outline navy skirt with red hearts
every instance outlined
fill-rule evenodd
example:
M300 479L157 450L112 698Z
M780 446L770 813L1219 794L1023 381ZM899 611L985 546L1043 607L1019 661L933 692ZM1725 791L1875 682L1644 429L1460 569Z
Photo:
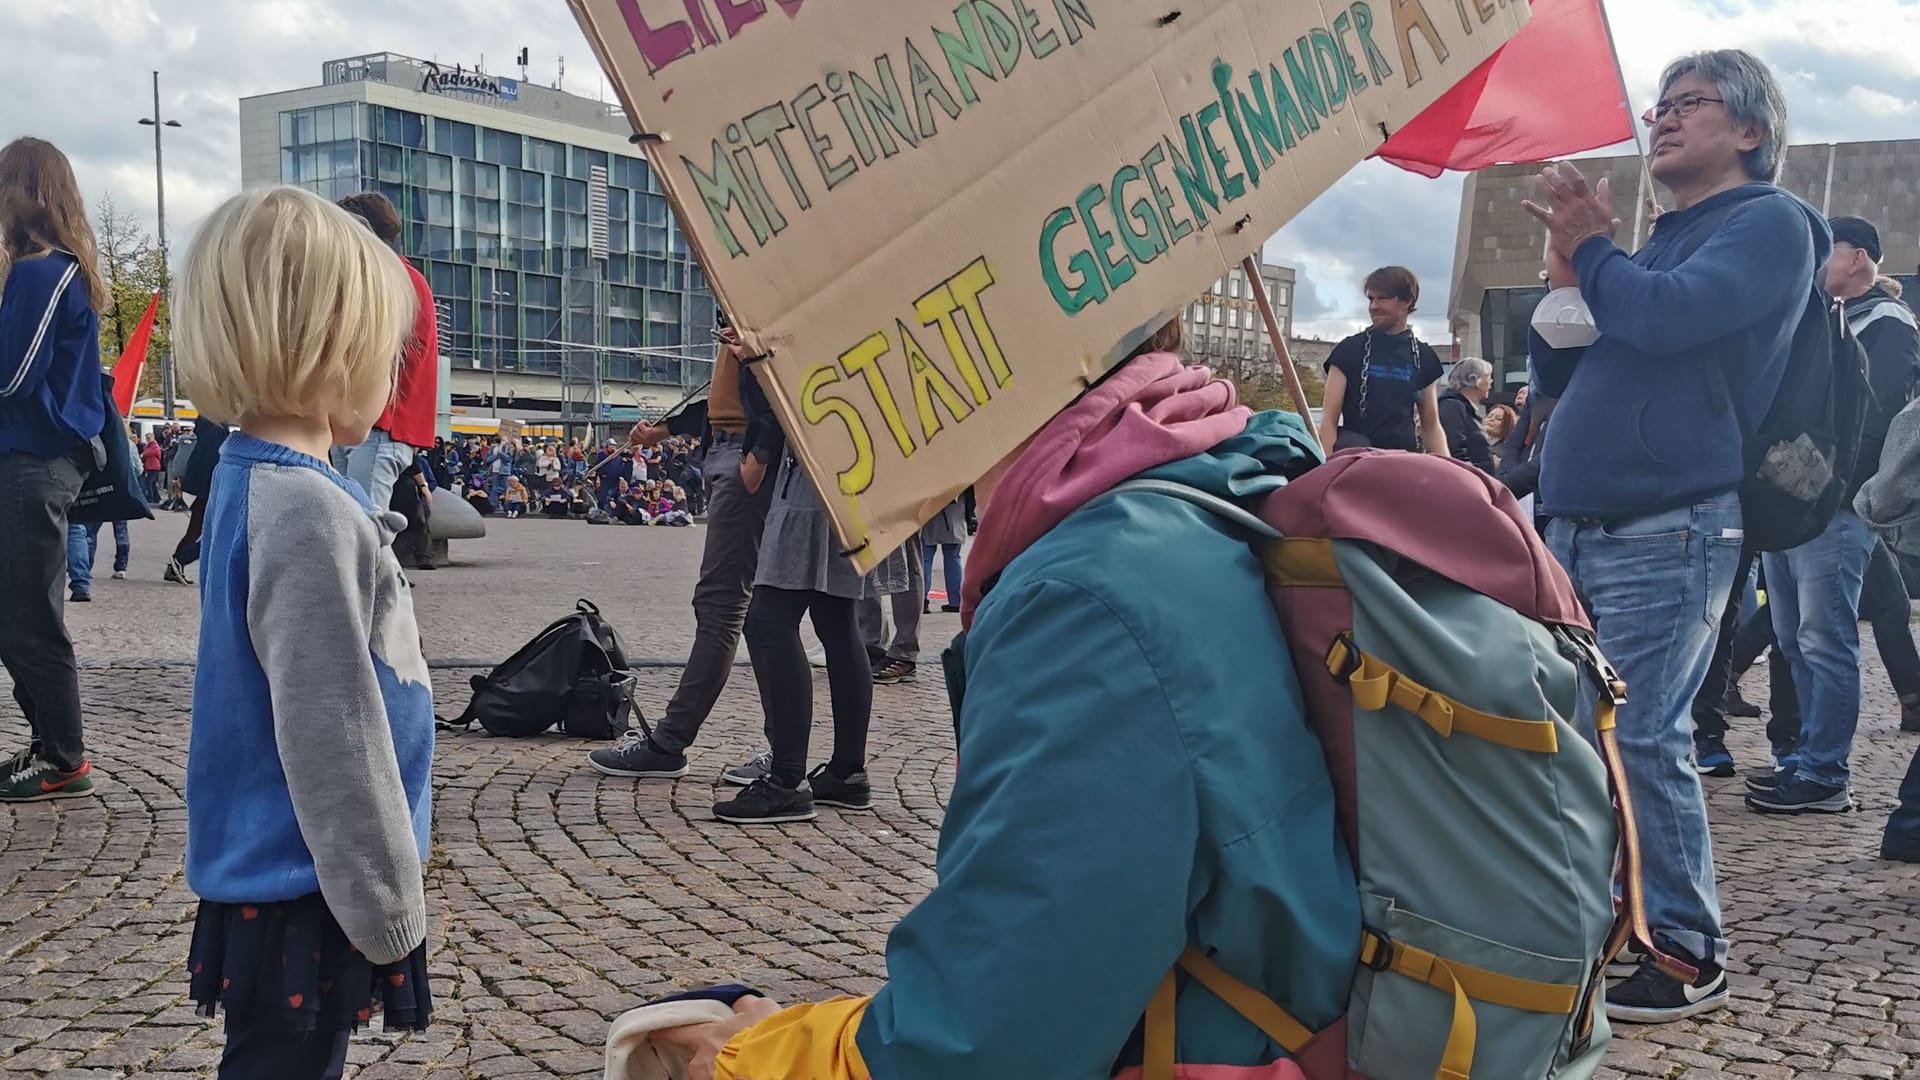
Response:
M350 943L319 893L291 901L260 904L200 903L189 951L190 997L203 1017L223 1010L230 1025L301 1033L358 1030L380 1012L386 1032L426 1030L432 1007L424 943L393 964L374 964Z

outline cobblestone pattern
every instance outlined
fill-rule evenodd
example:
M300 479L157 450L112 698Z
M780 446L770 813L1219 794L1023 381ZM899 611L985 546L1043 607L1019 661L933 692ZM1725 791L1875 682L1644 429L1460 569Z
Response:
M499 740L476 734L443 737L437 761L436 844L429 875L437 1023L422 1035L358 1037L351 1059L361 1080L435 1075L482 1077L595 1076L609 1018L665 990L714 981L754 982L786 1001L878 987L886 931L929 885L938 827L952 776L951 732L937 678L876 691L872 769L879 809L871 815L824 810L817 825L741 830L706 820L719 770L752 749L761 723L750 677L738 671L695 755L695 775L674 783L601 779L583 764L584 744L567 739ZM94 662L83 682L102 794L95 800L0 809L0 1080L211 1076L219 1030L184 1004L184 962L193 901L182 880L182 783L191 669L121 663L87 648ZM1601 1078L1799 1078L1920 1076L1920 870L1875 862L1879 830L1916 738L1896 733L1894 701L1870 649L1855 774L1863 812L1843 817L1760 819L1739 806L1740 780L1708 780L1723 898L1734 945L1734 1005L1700 1022L1621 1031ZM435 627L458 612L489 613L488 592L527 572L503 565L464 582L454 570L421 583L422 623L482 654L501 654L553 614L533 604L526 628ZM683 589L653 591L652 581L690 581L695 542L652 569L609 574L601 592L626 609L671 603L654 618L631 617L655 641L689 633ZM191 648L191 626L155 622L150 608L122 601L83 610L104 639ZM436 694L448 712L466 701L465 672L438 672ZM1732 742L1744 765L1761 763L1760 723L1743 722ZM642 698L653 712L671 691L673 671L645 675ZM0 748L15 746L25 733L10 708L0 707ZM596 544L661 543L602 529ZM814 759L824 758L829 724L819 724ZM928 648L952 632L935 618Z

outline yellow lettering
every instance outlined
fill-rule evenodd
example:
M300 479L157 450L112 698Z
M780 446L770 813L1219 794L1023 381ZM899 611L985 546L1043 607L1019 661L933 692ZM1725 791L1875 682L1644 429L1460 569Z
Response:
M977 366L952 315L960 309L948 284L944 283L915 301L915 313L924 326L937 326L961 376L976 404L983 406L990 402L988 390Z
M932 363L905 323L896 319L897 331L908 361L913 398L924 441L929 443L944 426L934 407L933 398L937 398L956 422L964 421L971 413L971 408L940 369Z
M859 495L870 487L874 478L874 455L873 444L864 419L859 410L841 397L823 393L841 380L840 372L831 365L822 364L808 371L802 382L801 407L803 418L811 425L818 426L830 417L838 418L846 427L855 452L851 466L836 475L840 492L849 496Z
M1012 381L1012 374L1009 364L995 337L980 301L980 294L996 282L983 255L950 279L952 291L959 304L966 312L971 325L998 386L1004 388Z
M866 381L868 390L894 438L903 457L912 457L915 447L878 360L889 352L891 347L883 332L876 331L853 348L843 353L839 359L841 367L849 376L862 375Z

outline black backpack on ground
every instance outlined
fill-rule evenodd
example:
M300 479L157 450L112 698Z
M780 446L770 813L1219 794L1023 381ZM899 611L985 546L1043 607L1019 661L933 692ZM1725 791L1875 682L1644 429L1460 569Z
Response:
M1746 542L1751 549L1781 553L1817 538L1838 513L1856 467L1870 395L1866 352L1852 332L1843 305L1817 286L1811 288L1791 345L1788 363L1769 409L1745 445L1746 473L1740 491Z
M472 677L473 696L464 713L442 727L467 731L476 722L493 735L520 737L539 735L558 725L563 734L578 738L611 739L621 736L639 715L633 700L636 680L630 669L623 640L592 603L582 598L573 613L555 621L488 674Z

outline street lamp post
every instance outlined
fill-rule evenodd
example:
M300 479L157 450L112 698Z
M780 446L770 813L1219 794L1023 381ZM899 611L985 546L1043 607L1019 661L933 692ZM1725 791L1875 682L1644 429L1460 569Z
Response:
M511 299L512 294L505 291L489 289L489 299L493 302L494 314L495 347L493 362L490 366L490 378L491 382L490 401L492 416L498 419L498 370L502 355L502 333L500 315L500 302L504 299Z
M170 301L168 254L165 214L162 135L165 128L178 128L182 125L176 120L163 120L160 110L158 71L153 71L153 115L149 118L141 118L138 122L154 129L158 239L160 258L160 293ZM163 418L170 422L175 419L175 392L170 341L169 346L161 358L163 411Z

